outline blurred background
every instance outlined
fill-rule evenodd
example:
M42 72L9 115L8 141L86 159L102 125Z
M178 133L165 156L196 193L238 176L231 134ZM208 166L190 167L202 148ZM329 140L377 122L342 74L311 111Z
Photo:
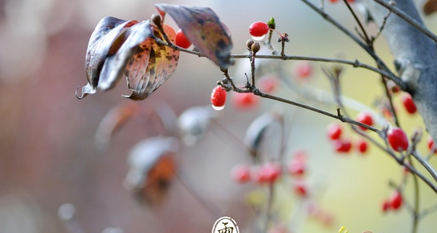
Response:
M123 186L123 180L128 170L126 159L131 147L140 140L158 134L154 128L140 120L128 122L113 138L109 149L101 153L95 148L94 135L101 119L114 106L128 102L120 94L129 94L123 82L111 91L98 93L79 101L74 94L77 87L85 85L84 59L89 37L101 17L112 16L123 19L146 20L155 12L155 1L145 0L0 0L0 233L101 232L110 227L118 228L126 232L209 232L219 216L211 215L204 207L203 201L217 208L221 214L234 218L242 232L248 232L256 216L245 200L245 195L257 186L236 184L229 175L233 165L252 161L237 140L229 135L228 131L241 139L251 121L274 105L271 101L263 100L258 107L244 111L228 105L220 114L217 124L212 124L204 138L195 146L181 149L178 154L178 170L182 171L185 186L175 179L164 204L153 207L139 204ZM395 213L382 214L381 203L390 193L389 180L399 184L404 171L386 155L373 148L363 157L354 152L347 156L336 155L326 137L325 127L333 120L310 112L285 105L277 104L284 112L291 129L287 147L289 152L305 148L309 153L308 180L319 191L315 196L321 207L330 213L332 221L327 224L316 221L298 220L301 232L337 232L342 224L352 232L404 232L411 227L410 215L405 208ZM256 21L266 21L274 15L278 30L289 33L291 41L286 48L287 54L342 58L374 64L370 58L354 43L299 1L204 0L164 1L160 3L206 6L212 8L231 31L234 43L233 53L244 53L246 41L249 37L247 26ZM210 61L181 53L179 65L174 75L148 99L139 103L141 108L147 109L158 103L167 102L177 114L192 106L208 105L211 90L222 77L221 73ZM372 73L347 67L343 84L344 94L369 106L374 106L375 99L383 95L378 76ZM278 194L278 210L285 220L297 207L297 198L287 198L289 192L285 189ZM325 6L332 16L352 30L355 25L345 7L339 3ZM71 203L77 209L74 223L65 225L57 216L58 208L65 203ZM409 135L416 126L424 127L420 116L407 116L405 110L399 109L403 125ZM313 78L308 85L329 90L329 83L320 70L321 65L316 63ZM419 232L430 232L437 227L436 214L432 214L421 220ZM435 195L425 186L421 185L422 207L435 204ZM392 60L382 37L375 45L378 52L391 66ZM232 76L245 78L238 63L231 70ZM336 106L307 102L334 113ZM290 75L298 62L282 62ZM280 88L278 95L290 98L296 98L289 90ZM406 187L406 198L410 203L412 199L411 178ZM425 23L436 26L435 17L430 16ZM375 33L377 27L370 25L370 32ZM351 138L358 138L348 131ZM424 142L421 149L426 151Z

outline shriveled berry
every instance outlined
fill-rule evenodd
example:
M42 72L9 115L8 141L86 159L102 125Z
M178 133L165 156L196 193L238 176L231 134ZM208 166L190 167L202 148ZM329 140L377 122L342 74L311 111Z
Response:
M401 96L402 102L406 110L409 114L413 114L417 112L417 109L415 104L410 94L406 93L405 93Z
M221 86L216 86L213 90L211 94L211 101L212 107L216 110L221 110L224 108L226 100L227 93L225 89Z
M406 134L402 129L398 128L395 127L395 128L390 129L387 134L387 138L390 145L395 151L400 152L408 149L409 143L408 138Z
M357 121L358 121L364 124L371 126L373 126L373 119L371 115L369 113L365 112L360 112L357 117ZM360 126L358 127L362 130L367 130L366 128Z
M336 123L330 123L332 124L328 125L327 132L328 137L332 140L335 140L340 139L342 132L342 126L340 124Z
M176 35L176 45L185 49L189 48L191 46L191 42L187 39L185 35L181 29L179 29Z

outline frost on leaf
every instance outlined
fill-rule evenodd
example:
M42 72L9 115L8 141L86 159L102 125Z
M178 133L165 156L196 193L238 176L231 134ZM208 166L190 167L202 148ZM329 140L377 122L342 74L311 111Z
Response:
M190 42L204 55L221 68L226 68L231 64L230 55L233 45L229 34L217 16L210 8L200 7L190 7L177 5L161 4L156 4L157 9L163 18L167 12L182 30Z
M175 175L176 169L176 165L172 154L176 152L179 146L177 139L172 137L156 137L145 139L134 146L131 151L128 158L129 171L125 179L125 184L128 189L132 190L138 199L140 201L152 206L160 204L164 201L170 184Z
M86 53L85 64L86 77L88 81L88 84L82 88L82 94L80 97L76 91L76 97L80 99L89 94L94 94L99 83L100 73L107 57L115 54L125 39L125 28L129 28L139 22L132 20L127 21L112 17L105 17L99 22L91 36L88 45Z

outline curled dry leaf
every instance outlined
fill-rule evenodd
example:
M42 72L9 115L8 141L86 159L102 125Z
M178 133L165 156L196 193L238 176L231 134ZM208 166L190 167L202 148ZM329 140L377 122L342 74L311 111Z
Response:
M97 26L90 39L86 57L86 71L88 84L82 88L82 95L80 96L76 93L76 97L80 99L89 94L94 94L97 89L105 91L112 88L126 75L128 87L131 91L131 95L123 96L135 100L142 100L146 98L164 83L175 71L179 57L179 51L166 46L157 44L155 38L163 40L163 36L148 20L140 23L134 20L127 21L110 17L105 17ZM176 33L170 26L164 24L164 30L170 40L174 41Z
M88 84L82 88L82 94L80 97L76 91L76 98L81 99L89 94L94 94L98 85L100 77L100 73L107 57L115 54L126 38L124 35L126 29L138 23L138 22L134 20L127 21L112 17L105 17L99 22L91 36L88 45L85 62L86 77L88 81Z
M179 146L177 139L173 137L155 137L143 140L138 143L132 148L128 158L129 171L125 179L125 184L127 188L133 191L138 200L152 206L162 204L164 200L170 184L176 173L176 166L173 155L177 150Z
M165 4L156 4L157 9L164 19L166 13L168 13L182 30L190 42L204 55L220 67L226 69L231 64L230 53L233 46L231 38L227 28L224 27L219 18L210 8L202 7L193 7Z
M125 71L128 87L131 91L131 95L125 95L123 96L134 100L142 100L148 97L166 81L175 71L179 60L179 51L166 46L155 43L155 39L151 38L148 38L140 44L136 53L129 61ZM175 43L176 33L173 28L167 25L163 25L164 31L169 39ZM163 41L163 36L161 32L155 28L153 30L153 35Z

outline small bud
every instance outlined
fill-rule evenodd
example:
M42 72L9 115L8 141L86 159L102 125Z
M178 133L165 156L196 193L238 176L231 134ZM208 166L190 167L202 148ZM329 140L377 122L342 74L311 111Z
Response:
M250 50L251 50L251 46L253 45L254 41L252 39L248 39L246 42L247 49Z
M153 14L151 17L151 21L157 26L160 27L162 25L162 21L161 16L157 14Z
M251 46L251 50L254 54L258 52L260 49L260 44L257 42L253 43Z
M269 28L274 30L276 27L275 20L272 16L271 18L267 23L267 24L269 27Z

